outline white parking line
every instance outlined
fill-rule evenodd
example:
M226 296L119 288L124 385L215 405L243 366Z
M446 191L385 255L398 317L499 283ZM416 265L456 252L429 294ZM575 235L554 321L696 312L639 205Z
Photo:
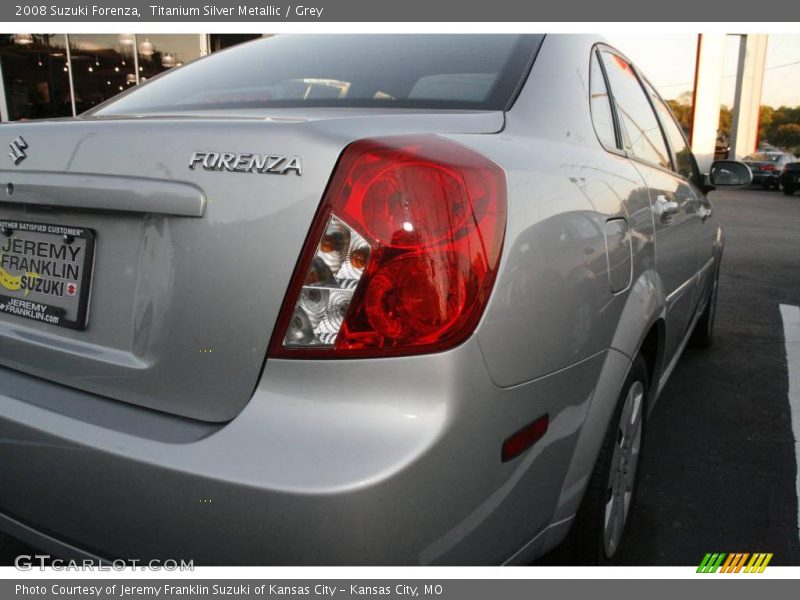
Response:
M800 306L780 304L780 310L783 322L789 386L788 393L791 415L791 422L794 440L796 460L796 490L798 501L798 531L800 535Z

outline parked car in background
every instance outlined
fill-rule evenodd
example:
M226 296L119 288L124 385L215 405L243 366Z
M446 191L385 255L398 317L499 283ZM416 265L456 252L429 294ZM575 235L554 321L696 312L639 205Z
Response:
M800 190L800 162L791 162L784 165L783 169L780 176L780 184L785 195L793 195L795 191Z
M742 161L751 168L753 175L753 184L759 184L766 189L778 189L780 182L780 175L785 165L798 160L793 155L779 151L760 151L745 157Z
M720 160L703 175L669 107L630 60L593 35L538 35L278 35L230 48L162 75L73 120L2 124L0 138L12 150L0 168L0 527L51 553L76 557L193 559L199 564L525 564L570 537L577 562L608 564L619 560L635 496L647 418L687 344L710 345L725 236L706 194L716 185L745 186L752 176L744 164Z

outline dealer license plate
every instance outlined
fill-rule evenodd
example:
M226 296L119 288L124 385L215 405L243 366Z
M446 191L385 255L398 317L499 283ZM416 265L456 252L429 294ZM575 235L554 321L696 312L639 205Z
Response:
M0 220L0 312L72 329L84 329L87 325L95 247L95 231L86 228L4 220Z

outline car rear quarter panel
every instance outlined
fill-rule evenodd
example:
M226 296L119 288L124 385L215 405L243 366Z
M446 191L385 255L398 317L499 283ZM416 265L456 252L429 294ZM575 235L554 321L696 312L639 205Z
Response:
M654 276L653 222L649 195L640 175L627 158L603 150L595 135L589 108L589 56L596 37L547 36L523 91L508 115L505 132L480 142L480 148L507 169L509 189L508 222L500 275L478 335L493 380L501 387L517 385L573 365L611 347L621 328L636 327L638 334L626 333L620 349L630 356L658 310L657 301L633 321L623 323L622 316L631 312L630 303L640 304L654 288L642 285L640 279ZM617 217L627 220L633 260L630 285L614 293L611 288L604 233L606 221Z
M547 36L523 91L508 115L504 132L480 142L480 147L507 170L509 189L508 221L500 276L477 335L490 373L497 386L513 389L553 373L566 373L595 357L604 357L594 380L592 397L580 414L580 428L551 523L569 519L577 511L627 371L647 332L664 315L666 299L656 268L653 214L648 189L629 159L602 149L591 122L589 99L589 67L592 47L600 40L591 36ZM625 218L632 251L630 286L612 293L603 232L607 220ZM557 544L565 534L555 529L546 546Z

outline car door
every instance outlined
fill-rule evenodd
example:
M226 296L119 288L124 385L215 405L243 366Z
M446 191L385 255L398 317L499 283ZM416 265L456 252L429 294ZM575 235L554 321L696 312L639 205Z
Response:
M693 312L693 299L698 261L698 246L700 234L700 222L698 198L691 184L675 172L665 137L652 105L635 69L623 56L605 47L601 52L617 117L623 137L625 151L641 175L649 190L653 216L656 245L656 269L663 283L667 300L666 320L667 324L666 357L671 360L685 335Z
M649 83L643 80L657 114L670 147L674 171L691 189L697 201L697 215L699 219L698 260L696 268L698 276L693 307L700 307L713 278L715 270L714 259L714 250L718 227L716 222L712 219L713 209L711 203L701 189L702 177L683 131L676 121L670 109Z

